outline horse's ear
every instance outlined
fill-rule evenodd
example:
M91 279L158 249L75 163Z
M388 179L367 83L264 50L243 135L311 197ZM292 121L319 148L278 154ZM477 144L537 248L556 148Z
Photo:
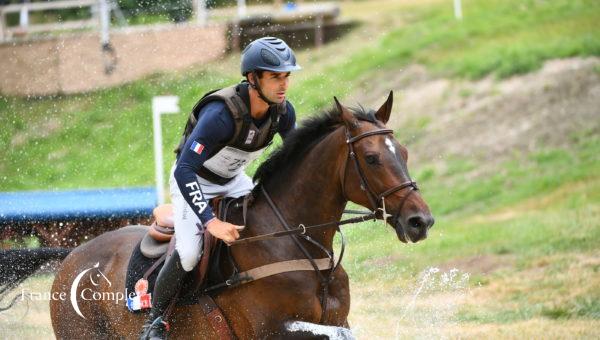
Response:
M338 99L334 95L334 100L339 113L340 121L344 122L350 129L352 129L358 125L356 119L352 113L345 107L340 103Z
M389 95L386 101L379 109L376 113L375 115L377 119L385 124L388 122L391 113L393 102L393 91L390 91Z

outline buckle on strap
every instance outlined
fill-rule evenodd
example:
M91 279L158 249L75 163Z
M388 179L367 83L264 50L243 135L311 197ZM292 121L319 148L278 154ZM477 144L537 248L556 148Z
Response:
M387 213L386 208L385 201L385 197L382 197L381 199L382 203L382 207L377 209L378 210L382 212L382 219L385 229L387 219L388 217L392 217L393 215Z

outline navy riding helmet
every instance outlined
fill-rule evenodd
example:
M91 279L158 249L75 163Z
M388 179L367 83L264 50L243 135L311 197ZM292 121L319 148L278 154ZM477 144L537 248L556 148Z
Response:
M249 73L258 70L263 70L275 72L288 72L302 69L297 63L293 50L281 39L273 37L263 37L252 42L246 47L242 53L241 70L242 75L245 76Z

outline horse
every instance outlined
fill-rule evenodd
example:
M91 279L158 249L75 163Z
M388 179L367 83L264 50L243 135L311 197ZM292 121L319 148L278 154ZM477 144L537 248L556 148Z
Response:
M346 204L350 201L367 208L395 230L398 240L404 243L423 241L434 222L429 208L409 174L407 166L408 150L394 138L393 130L385 128L392 110L393 96L392 91L378 111L345 107L334 97L335 104L332 109L307 119L260 165L254 176L256 186L251 194L252 202L247 211L233 211L229 222L244 225L241 240L283 230L285 225L302 227L305 235L289 235L252 242L241 242L225 247L241 271L282 261L323 257L324 253L333 254L333 241L340 224L330 223L341 220ZM348 334L350 302L349 277L340 263L326 270L289 271L219 291L212 296L225 317L233 338L327 338L335 334ZM138 336L145 318L144 313L129 313L117 293L123 291L128 262L134 248L149 229L143 226L128 226L101 235L63 254L63 260L52 285L52 296L66 296L50 300L50 313L55 334L58 339L95 338L115 338L132 339ZM175 305L171 312L169 336L175 338L220 338L219 333L213 329L200 309L193 305ZM94 281L80 275L91 268L96 268L105 278ZM218 265L228 271L230 260L221 257ZM26 253L31 258L37 257L34 250ZM307 228L311 225L324 225L324 228Z

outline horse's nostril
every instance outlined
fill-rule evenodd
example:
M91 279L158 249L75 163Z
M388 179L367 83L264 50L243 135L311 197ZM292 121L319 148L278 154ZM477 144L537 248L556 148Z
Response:
M426 226L425 222L422 217L418 216L415 216L408 219L408 224L412 227L418 229L422 228L422 227Z
M419 229L427 229L431 227L434 223L434 218L430 215L423 216L421 215L417 215L410 217L407 221L408 225L414 228Z

